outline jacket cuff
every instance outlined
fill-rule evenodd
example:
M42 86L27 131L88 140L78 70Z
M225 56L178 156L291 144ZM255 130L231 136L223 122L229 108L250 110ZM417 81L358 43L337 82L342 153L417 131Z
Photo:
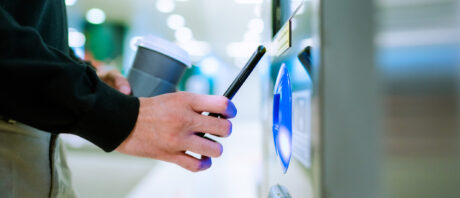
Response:
M105 151L110 152L117 148L129 135L133 129L137 120L139 109L139 98L125 95L103 83L98 83L96 87L95 86L97 95L95 103L93 107L77 124L78 131L76 135L78 135L87 140L93 143Z

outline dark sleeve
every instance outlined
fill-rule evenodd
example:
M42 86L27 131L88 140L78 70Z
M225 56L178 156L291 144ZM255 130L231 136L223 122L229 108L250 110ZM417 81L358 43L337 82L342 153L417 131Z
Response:
M73 133L90 141L106 151L112 151L129 135L134 126L137 119L139 108L139 102L138 98L127 96L108 86L99 80L94 70L84 63L72 59L67 52L62 52L53 47L46 45L40 35L35 29L18 25L10 15L0 8L0 83L1 87L0 98L0 115L16 120L42 130L54 133Z

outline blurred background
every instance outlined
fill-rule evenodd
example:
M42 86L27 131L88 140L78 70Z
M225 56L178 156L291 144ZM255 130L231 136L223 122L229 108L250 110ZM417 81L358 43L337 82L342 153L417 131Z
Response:
M186 71L178 85L179 90L205 94L222 95L259 44L267 45L268 52L233 100L238 109L238 116L233 121L232 137L217 140L225 146L223 156L213 160L213 166L204 172L190 173L175 165L155 160L131 157L116 152L106 153L83 139L70 135L61 135L66 145L69 165L73 173L73 185L79 197L161 197L170 198L219 197L284 197L373 198L383 197L408 198L435 197L452 198L460 196L460 158L459 111L460 0L221 0L65 0L68 12L69 44L78 56L95 64L118 69L125 77L129 74L137 49L135 42L142 36L153 35L173 42L188 52L194 65ZM281 109L274 94L277 88L280 68L286 68L289 75L292 108ZM274 113L289 110L292 127L286 133L290 140L285 145L274 130Z
M206 94L223 94L227 88L259 44L264 40L269 40L269 32L265 31L265 23L262 19L262 1L257 1L167 0L117 0L113 1L93 0L66 0L69 29L69 44L79 57L90 61L94 64L119 69L126 77L130 71L137 48L134 44L139 37L152 35L163 38L177 44L188 52L194 65L184 73L182 80L177 89ZM253 197L257 197L256 184L261 174L262 148L260 114L260 78L255 71L233 100L238 109L238 117L234 121L232 139L218 139L225 147L225 157L213 160L213 168L205 172L192 174L176 165L149 159L131 157L117 153L106 153L79 137L68 135L62 137L68 146L68 157L69 165L73 172L73 183L79 197ZM264 59L262 64L269 64Z

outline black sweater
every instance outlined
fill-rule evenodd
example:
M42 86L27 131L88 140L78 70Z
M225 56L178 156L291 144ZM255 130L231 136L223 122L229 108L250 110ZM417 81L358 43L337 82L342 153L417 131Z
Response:
M106 151L112 151L127 137L135 125L139 109L139 98L124 95L100 81L95 72L90 66L72 56L68 44L66 7L63 0L0 0L0 116L12 119L55 134L62 133L70 133L78 135L92 142Z

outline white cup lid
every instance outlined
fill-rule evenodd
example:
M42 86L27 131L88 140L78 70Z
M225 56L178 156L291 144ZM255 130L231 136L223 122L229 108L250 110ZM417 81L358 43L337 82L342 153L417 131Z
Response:
M184 64L190 69L192 65L190 57L188 53L183 49L177 45L167 40L152 35L148 35L143 37L142 37L136 41L135 46L139 46L156 51L172 58Z

